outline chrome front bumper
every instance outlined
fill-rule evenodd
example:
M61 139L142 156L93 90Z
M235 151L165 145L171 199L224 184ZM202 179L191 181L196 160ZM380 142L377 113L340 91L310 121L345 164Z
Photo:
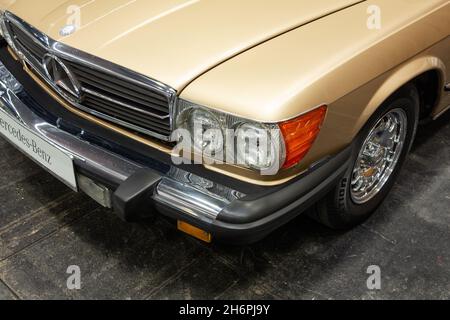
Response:
M13 117L38 136L72 157L76 168L82 168L84 172L94 172L113 184L118 185L122 184L136 172L143 169L143 166L86 141L63 130L56 125L48 123L37 115L24 101L29 101L26 91L7 68L0 61L0 112L4 112ZM151 196L156 203L158 207L164 206L169 207L195 219L205 222L210 222L215 220L217 216L228 204L244 195L218 184L172 166L168 172L157 172L161 177ZM78 188L92 197L106 207L112 207L111 196L114 191L78 173ZM142 208L142 210L151 210L151 208Z

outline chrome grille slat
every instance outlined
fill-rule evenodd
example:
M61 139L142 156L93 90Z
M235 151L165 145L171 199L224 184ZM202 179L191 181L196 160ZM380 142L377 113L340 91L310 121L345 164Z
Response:
M138 106L132 105L118 99L112 98L114 97L107 96L101 92L92 90L85 86L83 89L84 92L87 93L87 96L94 96L104 101L112 103L118 105L122 106L130 110L140 112L143 114L149 115L156 118L162 119L169 118L169 115L163 113L161 114L156 114L155 112L151 112L147 110L144 110Z
M145 121L146 119L142 115L138 115L132 114L128 112L118 111L106 103L104 102L99 102L89 98L86 101L89 106L95 107L95 109L110 115L114 112L114 116L122 120L127 119L132 119L138 124L147 129L156 131L163 134L168 134L171 132L167 128L167 124L160 124L152 121L151 124Z
M167 125L169 121L169 119L161 119L155 118L149 115L143 114L139 112L134 112L131 110L125 110L131 115L137 115L141 117L142 118L148 119L152 119L155 124ZM91 95L93 96L90 96L86 97L85 104L87 105L92 102L95 103L99 103L102 105L108 106L110 107L114 107L114 104L109 102L102 99L96 98L98 97Z
M173 111L176 100L176 91L161 83L109 62L67 46L51 39L8 11L6 15L7 31L10 35L19 54L48 84L72 105L99 118L157 138L168 142L173 128L172 119ZM67 97L45 73L44 58L48 59L48 54L58 57L70 74L78 81L82 93L80 101Z
M94 77L99 82L106 83L110 86L114 86L119 88L122 90L127 90L131 92L135 92L144 96L154 99L163 105L167 105L168 99L163 95L159 95L151 92L143 86L136 84L132 87L129 87L129 83L121 79L111 79L108 75L101 73L95 71L88 67L75 64L70 61L66 61L69 66L78 74L82 77Z
M133 92L130 90L123 89L110 83L100 83L99 81L92 79L86 77L77 72L75 72L79 81L83 84L87 84L86 87L91 87L93 91L97 89L103 92L111 93L116 96L120 99L124 99L129 100L145 106L151 103L153 108L159 111L163 112L167 112L167 106L163 103L154 99L152 99L138 93Z
M14 38L31 53L32 53L35 58L39 60L43 60L42 59L46 53L46 51L43 47L38 44L27 35L25 31L11 23L9 25L14 34Z

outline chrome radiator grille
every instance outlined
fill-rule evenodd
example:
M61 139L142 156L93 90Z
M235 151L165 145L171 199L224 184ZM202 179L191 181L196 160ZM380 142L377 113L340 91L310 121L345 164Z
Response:
M168 141L172 130L172 112L176 97L176 91L161 83L109 62L82 52L51 39L11 13L6 13L4 19L3 32L8 33L10 44L18 55L22 59L33 69L56 91L72 105L92 115L135 131Z
M131 85L127 81L117 78L116 79L102 73L79 64L67 61L67 64L74 74L82 86L84 93L84 98L83 105L91 109L110 115L137 125L148 130L159 133L166 136L170 135L170 119L169 102L167 98L150 91L143 86L135 85Z

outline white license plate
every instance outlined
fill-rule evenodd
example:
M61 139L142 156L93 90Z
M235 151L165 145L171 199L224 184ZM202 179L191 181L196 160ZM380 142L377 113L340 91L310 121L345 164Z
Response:
M20 150L55 176L70 187L75 190L77 189L77 185L72 157L41 138L22 125L14 118L10 116L2 110L0 110L0 134L13 144Z

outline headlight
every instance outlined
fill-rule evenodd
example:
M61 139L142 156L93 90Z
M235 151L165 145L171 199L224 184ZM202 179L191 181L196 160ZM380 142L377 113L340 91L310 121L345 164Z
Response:
M185 129L190 132L192 142L196 151L210 155L213 155L223 151L224 145L224 140L223 129L217 117L211 112L205 109L195 108L189 108L184 110L177 118L177 127Z
M272 133L269 127L259 123L246 122L238 126L235 134L236 152L237 160L238 164L244 165L257 170L268 169L275 165L279 170L282 160L283 155L280 151L282 150L280 139L276 139L277 135L275 129ZM274 138L274 131L276 136Z
M262 171L266 174L276 174L280 168L289 168L299 163L310 149L320 131L321 126L326 114L327 106L322 106L310 112L288 121L277 123L261 123L238 117L213 110L179 99L176 112L176 129L183 129L191 135L187 138L192 141L194 152L209 156L219 155L223 156L219 160L244 167ZM174 137L181 137L178 133Z
M190 138L195 153L201 153L208 158L212 156L216 160L241 166L257 170L271 170L278 171L283 164L284 160L284 143L280 137L278 124L262 124L212 110L181 99L178 102L176 121L176 129L183 129L190 134ZM183 140L188 138L181 135ZM174 135L180 137L180 134Z

